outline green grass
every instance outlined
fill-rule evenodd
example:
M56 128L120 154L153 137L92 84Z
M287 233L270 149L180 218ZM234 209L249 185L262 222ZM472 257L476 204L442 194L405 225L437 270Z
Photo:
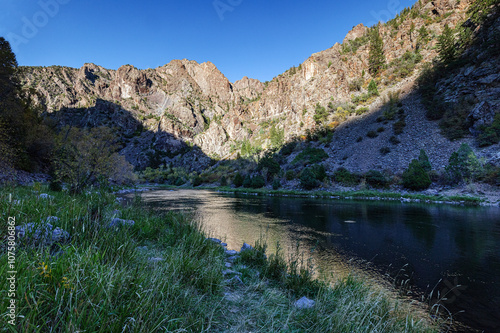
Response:
M7 279L0 279L2 324L0 331L14 332L243 332L437 332L437 326L431 323L426 314L412 315L409 303L394 300L387 292L377 291L362 281L351 276L338 281L333 286L314 279L307 261L299 254L286 259L278 252L265 257L265 244L255 244L256 250L244 253L236 263L235 269L241 272L244 285L233 285L223 279L224 253L220 247L208 241L190 216L171 212L163 213L147 209L137 197L130 206L124 208L117 204L114 196L104 192L75 196L42 190L55 197L49 200L38 199L32 188L0 188L0 218L5 222L10 215L16 217L17 225L44 220L48 216L57 216L61 219L54 224L72 234L69 242L51 248L18 246L16 254L17 314L16 326L7 325ZM135 226L112 229L105 228L116 208L122 211L122 218L134 220ZM292 303L302 295L307 295L318 303L312 310L297 310ZM0 252L0 274L6 277L8 264L4 246ZM162 257L162 261L153 264L147 260L152 257ZM7 230L4 223L0 235L4 240ZM10 203L10 195L20 203ZM228 294L236 296L227 300Z
M60 246L61 255L52 257L48 248L19 248L16 259L17 281L17 314L23 317L17 319L17 327L2 325L4 331L19 332L74 332L84 330L88 332L142 332L187 330L202 331L209 326L213 314L217 311L223 279L220 273L223 257L222 251L206 241L199 228L185 216L171 213L160 214L141 209L137 204L123 210L123 218L137 221L134 227L115 230L104 228L114 208L118 208L114 196L104 193L73 197L60 193L49 193L56 197L52 200L37 199L30 189L15 189L10 191L13 195L13 199L22 200L20 206L7 204L8 193L5 189L0 192L1 220L7 220L7 215L17 217L17 226L30 221L37 222L53 214L62 220L56 225L71 233L71 243ZM1 279L0 286L2 293L2 312L6 311L6 279ZM5 277L7 268L7 258L3 252L0 258L0 274ZM157 264L148 263L148 257L163 257L163 262ZM138 251L137 246L147 246L147 251ZM2 321L7 318L2 313Z
M379 200L400 200L401 198L408 199L415 201L430 203L446 202L459 203L467 205L478 205L485 200L477 197L463 196L436 196L421 194L404 194L393 192L370 190L348 191L339 191L335 192L325 191L308 191L286 190L251 189L241 188L219 187L215 190L226 192L245 194L246 193L251 193L261 195L288 196L303 197L312 197L316 198L337 199L366 200L371 200L375 199Z

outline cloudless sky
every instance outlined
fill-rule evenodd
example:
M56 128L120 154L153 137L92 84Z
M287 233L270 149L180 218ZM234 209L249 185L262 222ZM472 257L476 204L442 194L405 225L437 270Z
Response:
M301 63L313 53L324 50L343 40L348 31L357 24L374 25L378 20L385 21L395 16L397 12L414 4L414 0L306 1L252 0L187 0L181 1L123 0L0 0L0 34L10 42L16 54L19 65L40 66L60 65L80 68L84 63L91 62L110 69L116 69L125 64L131 64L142 69L159 67L175 59L190 59L199 62L212 61L232 83L246 76L264 81L269 80L293 66Z

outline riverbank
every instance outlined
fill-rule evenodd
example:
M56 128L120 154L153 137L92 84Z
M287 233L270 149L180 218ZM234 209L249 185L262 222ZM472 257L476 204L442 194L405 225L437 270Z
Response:
M250 188L237 188L225 186L207 186L191 187L154 184L148 184L144 186L150 189L182 189L189 188L203 190L210 190L217 191L221 193L263 196L292 197L303 198L311 198L341 200L376 201L398 201L404 203L418 203L459 205L470 206L498 206L499 204L496 198L485 196L460 195L458 190L453 189L442 194L436 193L434 194L412 193L397 191L363 190L338 190L334 191L320 190L314 191L294 190L284 189L274 190L267 188L254 189Z
M148 331L227 332L247 331L260 332L283 331L323 332L327 331L386 332L437 332L439 323L431 320L428 313L414 312L414 306L373 289L353 276L338 281L332 286L312 279L310 273L299 259L288 265L282 256L271 255L266 260L264 243L238 255L228 268L229 255L221 245L207 239L193 219L186 215L172 212L162 213L146 209L137 197L130 206L122 207L113 195L101 191L73 197L61 192L50 192L43 186L40 193L29 187L0 188L0 210L3 221L14 216L16 226L28 231L27 224L33 222L32 232L19 239L16 246L14 268L10 267L6 250L8 229L1 230L2 246L0 269L2 276L12 269L16 271L14 296L7 296L8 283L4 278L0 283L2 292L2 321L9 321L7 306L11 299L15 300L15 325L4 323L8 331L78 331L82 329L94 332L125 331ZM295 302L305 296L316 303L310 308L302 308Z

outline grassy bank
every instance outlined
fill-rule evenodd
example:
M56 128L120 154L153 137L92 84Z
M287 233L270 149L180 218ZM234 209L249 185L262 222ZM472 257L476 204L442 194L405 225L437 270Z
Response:
M394 192L379 191L375 190L351 191L338 191L334 192L326 191L311 191L289 190L271 190L263 188L259 189L243 188L220 187L212 188L203 188L224 192L238 194L250 194L262 196L273 196L313 198L333 199L344 200L368 200L397 201L421 203L437 203L460 204L474 206L480 205L484 200L478 197L462 196L447 196L439 195L437 196L421 194L405 194Z
M30 188L2 188L0 192L0 203L2 247L0 257L1 322L0 330L8 332L236 332L244 331L263 332L437 332L436 327L427 320L427 315L412 315L410 305L394 300L386 292L374 290L358 279L351 277L339 281L333 286L313 280L308 270L297 260L289 262L279 255L264 256L265 245L256 246L257 250L244 253L235 263L233 269L241 274L242 284L223 276L225 254L222 247L206 239L195 222L188 216L172 212L163 213L147 210L138 199L128 207L120 207L113 195L102 193L72 196L59 192L46 192L54 197L46 199L41 198ZM59 220L51 223L69 232L71 237L69 241L49 247L17 245L15 256L16 286L16 325L10 325L7 307L12 297L8 295L9 284L5 278L10 270L6 249L7 217L15 217L17 225L45 220L49 216L58 216ZM136 221L132 227L107 228L109 221L118 214L115 209L121 210L121 218ZM317 302L313 309L300 310L292 304L304 294Z

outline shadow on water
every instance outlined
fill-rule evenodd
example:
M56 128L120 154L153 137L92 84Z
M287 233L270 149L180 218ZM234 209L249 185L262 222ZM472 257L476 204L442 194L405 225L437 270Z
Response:
M500 273L500 208L474 208L377 202L354 202L293 198L233 196L207 191L182 190L178 191L159 191L144 193L143 197L146 202L160 209L195 209L204 227L214 236L225 239L230 248L238 249L243 242L253 243L265 232L271 251L278 240L288 254L299 244L301 250L308 251L314 248L314 252L310 252L315 265L321 271L338 276L351 270L354 266L361 267L369 276L374 271L379 275L388 275L395 284L407 281L411 286L414 297L426 296L426 302L433 304L437 303L449 309L456 319L474 328L490 332L500 331L500 315L496 312L500 307L500 288L498 277Z

